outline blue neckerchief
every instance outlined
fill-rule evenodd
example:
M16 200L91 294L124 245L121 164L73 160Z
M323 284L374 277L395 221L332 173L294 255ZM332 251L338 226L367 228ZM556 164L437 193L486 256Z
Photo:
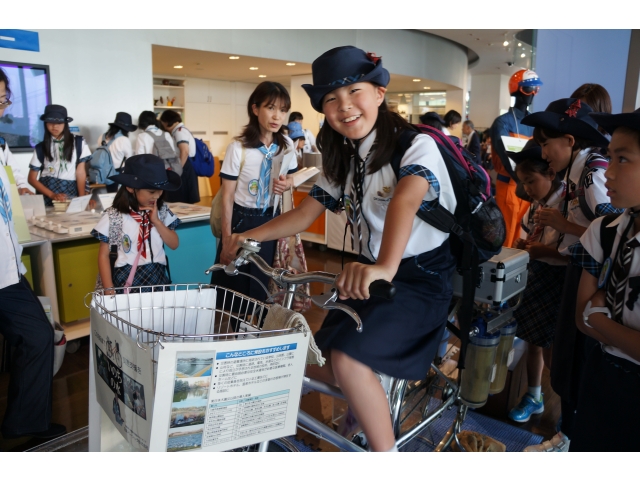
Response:
M268 149L264 144L257 149L265 155L261 165L258 187L258 193L256 203L256 208L262 208L263 213L266 211L269 205L270 193L270 180L272 164L272 158L278 147L274 141Z

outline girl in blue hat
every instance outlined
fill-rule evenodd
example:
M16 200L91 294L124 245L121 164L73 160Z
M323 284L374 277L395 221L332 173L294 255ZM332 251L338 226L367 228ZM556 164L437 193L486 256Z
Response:
M176 191L182 186L179 174L165 169L164 161L155 155L143 154L130 157L125 163L124 172L108 178L121 185L113 201L91 233L97 239L101 242L98 257L99 274L106 293L112 293L111 288L148 286L170 284L167 258L164 249L165 244L174 251L179 246L179 238L175 231L180 222L164 202L163 195L165 191Z
M315 339L329 361L324 367L308 367L307 372L313 377L340 386L373 451L396 451L386 395L377 372L405 379L425 379L442 337L452 293L451 278L456 263L449 249L448 236L415 216L419 208L428 209L439 203L453 213L456 202L446 167L435 142L428 135L417 135L401 160L398 179L389 163L402 132L414 128L397 114L390 112L385 101L386 86L391 78L379 58L349 45L330 50L315 60L312 66L314 85L303 85L315 110L324 114L326 119L317 138L323 161L323 174L299 207L260 227L231 237L221 257L224 264L233 259L238 242L250 237L262 241L285 237L303 231L326 210L339 213L343 205L351 225L353 246L361 252L358 261L346 265L337 282L341 297L359 313L364 323L363 333L357 333L351 318L336 310L330 312ZM398 290L394 300L369 297L369 285L378 278L393 282Z
M584 268L580 279L574 323L580 331L596 341L587 348L584 373L578 394L574 431L571 442L571 451L640 451L640 440L635 427L640 424L640 411L635 405L640 395L640 259L638 247L640 243L640 109L634 112L615 115L605 114L591 114L597 123L612 136L608 149L610 162L605 174L607 193L614 207L624 209L624 213L608 215L595 220L579 240L584 252Z
M37 192L44 195L45 205L53 207L53 201L66 201L70 198L86 195L90 193L85 162L91 160L91 152L84 138L71 133L69 124L73 119L67 116L67 109L60 105L47 105L43 114L40 118L45 124L44 140L36 145L30 165L28 180Z

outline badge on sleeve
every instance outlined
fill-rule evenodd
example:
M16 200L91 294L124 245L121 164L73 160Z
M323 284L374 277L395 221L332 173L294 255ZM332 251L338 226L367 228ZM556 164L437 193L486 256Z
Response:
M129 253L131 249L131 241L130 237L126 234L125 234L122 241L122 245L124 253Z
M612 269L611 268L613 261L611 257L608 257L605 261L602 267L598 281L598 289L603 288L606 284L609 278Z

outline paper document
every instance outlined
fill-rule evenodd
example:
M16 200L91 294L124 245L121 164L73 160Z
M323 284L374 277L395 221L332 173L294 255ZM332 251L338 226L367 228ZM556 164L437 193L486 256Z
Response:
M97 195L98 197L103 211L111 207L116 194L117 193L108 193L104 194L99 194Z
M92 196L88 195L77 197L72 199L65 213L77 213L85 211Z

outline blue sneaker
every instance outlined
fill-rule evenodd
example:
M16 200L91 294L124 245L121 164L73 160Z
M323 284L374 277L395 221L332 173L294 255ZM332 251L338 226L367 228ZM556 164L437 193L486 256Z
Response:
M544 409L543 397L542 393L539 400L536 400L530 393L526 393L521 400L520 403L509 412L508 417L514 421L523 423L529 421L531 415L543 413Z

